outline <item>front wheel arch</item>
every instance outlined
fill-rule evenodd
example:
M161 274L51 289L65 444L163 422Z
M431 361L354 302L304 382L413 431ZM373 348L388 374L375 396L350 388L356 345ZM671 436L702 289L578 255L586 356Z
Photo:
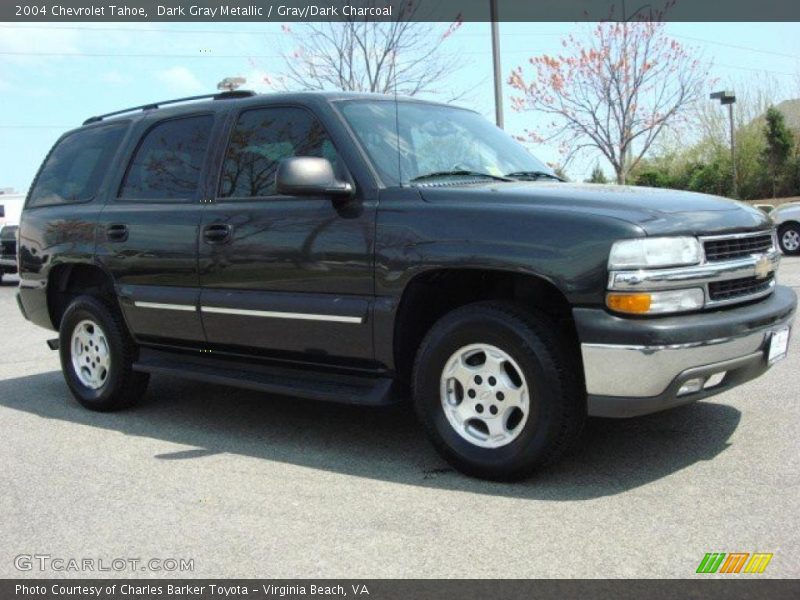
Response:
M580 367L551 317L541 312L523 310L508 302L479 302L456 309L438 320L424 340L417 355L413 378L413 395L415 410L433 445L445 459L463 472L477 477L499 480L513 480L525 477L538 469L554 463L572 447L578 439L586 417L586 394ZM449 356L473 344L484 344L501 349L515 360L524 372L526 385L530 387L529 416L522 432L506 443L492 447L472 443L456 429L446 412L443 380Z

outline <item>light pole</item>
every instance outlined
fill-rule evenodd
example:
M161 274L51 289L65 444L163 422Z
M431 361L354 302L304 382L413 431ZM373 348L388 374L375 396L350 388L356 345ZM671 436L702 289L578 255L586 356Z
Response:
M733 105L736 101L736 97L733 91L721 91L710 94L710 99L715 100L719 100L721 105L727 105L729 113L730 135L732 170L732 187L734 197L738 197L736 161L735 152L735 135L733 111Z
M497 0L490 0L490 11L491 29L493 64L494 92L496 123L498 127L504 128L504 120L502 100L502 83L499 38L499 25L497 19Z

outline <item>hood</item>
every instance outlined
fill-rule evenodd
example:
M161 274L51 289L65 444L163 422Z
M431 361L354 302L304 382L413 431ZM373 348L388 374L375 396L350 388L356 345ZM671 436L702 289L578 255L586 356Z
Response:
M667 189L627 186L537 181L539 182L492 182L474 185L420 186L419 191L425 200L431 202L486 202L507 209L513 206L542 210L598 215L626 221L638 225L649 235L674 234L710 234L770 228L770 218L761 211L739 202L711 195Z

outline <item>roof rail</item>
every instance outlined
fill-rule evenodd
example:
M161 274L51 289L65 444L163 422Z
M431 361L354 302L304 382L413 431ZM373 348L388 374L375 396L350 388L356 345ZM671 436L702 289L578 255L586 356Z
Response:
M214 94L200 95L162 101L129 108L101 115L90 117L83 122L83 125L94 123L110 117L136 111L142 111L155 110L163 106L185 102L206 99L221 100L249 97L257 95L254 91L246 90L234 90Z

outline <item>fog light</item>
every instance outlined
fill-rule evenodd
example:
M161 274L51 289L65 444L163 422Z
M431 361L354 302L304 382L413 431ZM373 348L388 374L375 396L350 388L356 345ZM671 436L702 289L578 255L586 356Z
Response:
M680 388L677 395L681 396L697 392L703 389L704 383L705 382L704 378L695 378L686 381Z
M723 370L723 372L716 373L711 376L707 380L704 385L704 389L709 389L717 386L721 384L725 377L727 372Z

